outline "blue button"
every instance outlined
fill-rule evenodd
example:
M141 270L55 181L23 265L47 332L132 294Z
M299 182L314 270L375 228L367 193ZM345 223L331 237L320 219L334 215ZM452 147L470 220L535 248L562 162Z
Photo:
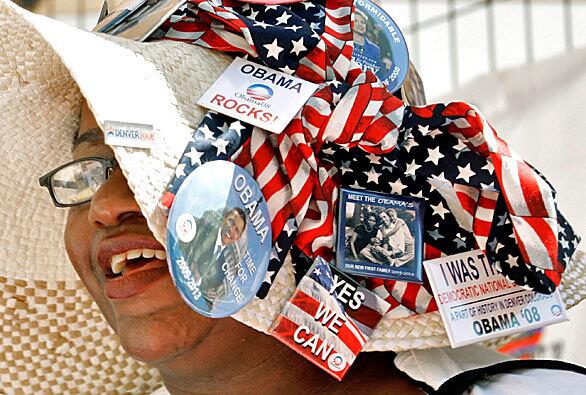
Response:
M257 183L244 169L228 161L213 161L200 166L188 175L178 191L170 211L167 229L167 244L172 277L176 286L183 298L192 309L207 317L220 318L235 314L254 298L264 279L267 270L272 243L270 219L267 204Z
M364 71L372 71L387 87L390 92L395 92L400 88L407 76L409 65L409 56L407 46L402 33L391 17L377 5L368 0L355 0L354 44L352 57Z

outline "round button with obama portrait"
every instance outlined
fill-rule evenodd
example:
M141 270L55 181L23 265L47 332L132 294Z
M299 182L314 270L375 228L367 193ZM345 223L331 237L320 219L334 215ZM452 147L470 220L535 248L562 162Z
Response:
M271 224L267 204L257 183L246 170L230 162L224 161L211 161L197 168L187 176L177 193L170 211L167 227L167 239L170 269L175 285L186 303L194 310L207 317L222 318L236 313L254 298L264 279L267 270L272 243Z

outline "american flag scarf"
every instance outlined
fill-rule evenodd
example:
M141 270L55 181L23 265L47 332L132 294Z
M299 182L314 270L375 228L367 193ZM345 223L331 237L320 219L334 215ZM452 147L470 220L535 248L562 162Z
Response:
M528 164L503 141L476 108L465 103L436 104L423 107L408 106L391 94L372 72L363 72L352 59L353 0L327 0L268 6L228 0L190 0L155 33L154 38L187 42L245 57L270 67L319 84L318 89L281 134L274 134L211 111L207 114L188 145L162 203L169 208L181 183L189 172L209 160L230 160L247 170L257 181L267 201L272 221L273 246L268 275L257 296L265 297L287 254L291 251L301 278L309 266L302 264L304 257L332 259L336 228L335 210L341 185L426 199L424 257L428 259L478 248L513 282L543 293L553 293L578 243L578 238L558 211L554 189L540 173ZM427 285L370 279L368 285L404 314L422 313L438 309Z

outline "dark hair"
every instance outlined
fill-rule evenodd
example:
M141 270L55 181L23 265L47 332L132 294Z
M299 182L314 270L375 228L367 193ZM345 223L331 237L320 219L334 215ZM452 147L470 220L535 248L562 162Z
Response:
M360 15L358 16L364 17L362 18L366 21L364 22L368 22L368 16L363 12L357 9L355 11L355 15Z
M225 210L223 214L222 219L224 219L233 212L236 211L239 215L243 221L246 226L247 221L246 220L246 216L244 210L238 207L233 207L235 208L227 209Z
M378 221L377 215L373 212L369 212L368 214L367 212L366 219L370 219L368 218L373 217L375 220L375 222L379 222Z

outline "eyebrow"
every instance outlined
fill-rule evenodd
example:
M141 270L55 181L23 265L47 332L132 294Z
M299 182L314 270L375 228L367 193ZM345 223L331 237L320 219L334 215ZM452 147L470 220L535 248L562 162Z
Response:
M77 133L74 135L73 144L73 149L74 149L81 144L85 142L95 143L103 141L103 134L100 128L91 128L81 134Z

